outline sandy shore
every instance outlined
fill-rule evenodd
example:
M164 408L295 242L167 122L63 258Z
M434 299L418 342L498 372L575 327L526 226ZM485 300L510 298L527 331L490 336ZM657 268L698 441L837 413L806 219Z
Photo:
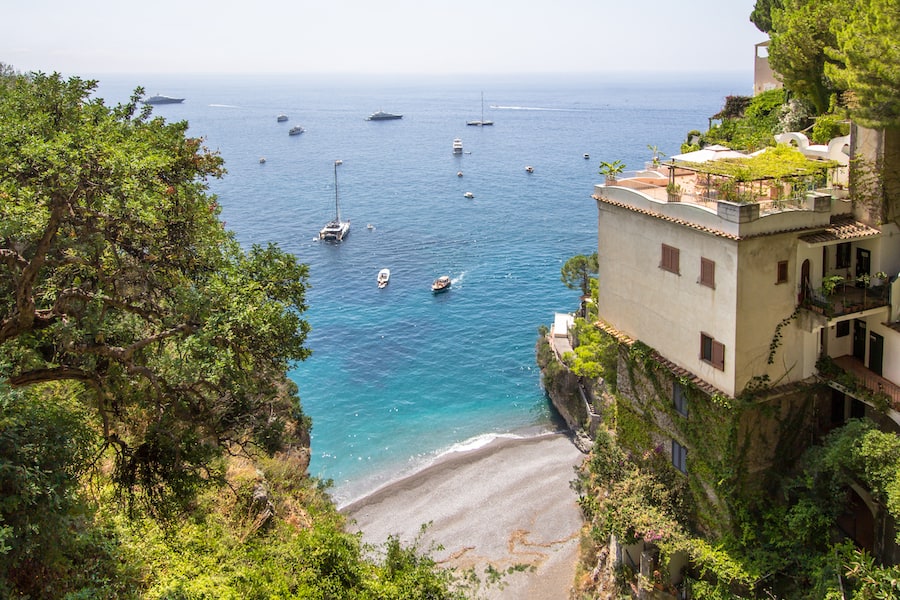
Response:
M451 454L424 470L379 490L340 509L351 521L351 531L363 531L363 541L378 545L394 534L407 544L419 537L421 525L430 523L420 541L420 548L443 547L429 552L441 565L463 569L473 568L482 582L477 597L492 599L565 599L573 582L582 517L569 483L574 477L573 468L585 458L566 435L554 433L530 438L497 440L477 450ZM504 575L499 583L490 584L485 569L490 565Z

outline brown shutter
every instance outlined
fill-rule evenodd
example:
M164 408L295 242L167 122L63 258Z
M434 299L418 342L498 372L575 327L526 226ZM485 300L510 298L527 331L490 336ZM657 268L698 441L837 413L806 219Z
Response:
M680 273L679 266L679 253L680 255L679 249L663 244L661 245L661 268L668 271L678 274Z
M711 362L713 366L721 370L724 370L725 353L725 348L723 344L715 340L712 340L712 357Z
M715 262L711 260L701 257L701 264L700 283L713 288L715 287Z

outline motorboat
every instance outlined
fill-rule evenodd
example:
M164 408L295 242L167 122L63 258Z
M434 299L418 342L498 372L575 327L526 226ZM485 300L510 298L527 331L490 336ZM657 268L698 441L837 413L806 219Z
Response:
M474 194L472 192L468 191L464 193L464 197L469 199L473 199L474 198Z
M184 100L184 98L179 98L157 94L153 96L148 97L144 102L151 105L162 104L169 104L182 103Z
M586 153L584 153L583 156L584 159L586 160L590 159L590 154Z
M457 173L457 177L463 177L463 173L462 171L458 171Z
M288 120L288 116L284 114L279 114L276 118L277 122L285 122Z
M377 284L380 289L385 287L388 285L390 278L390 270L387 268L383 268L378 272L377 279Z
M492 126L494 122L484 120L484 98L482 92L481 99L481 120L475 120L466 122L468 126L476 126L480 127L485 126Z
M264 157L260 157L259 159L259 163L262 164L266 163L266 158Z
M530 165L525 167L525 171L529 173L533 173L534 172L534 168Z
M291 136L297 135L301 134L305 132L304 128L298 125L297 126L291 127L288 133Z
M451 280L449 276L443 275L435 280L432 285L432 293L441 293L449 290L451 286Z
M335 208L335 217L320 230L319 235L319 239L328 241L341 242L349 234L350 226L350 220L344 221L341 218L338 189L337 176L337 167L342 164L342 160L334 160L334 167Z
M457 155L463 153L463 149L462 140L459 138L455 138L452 144L453 154Z
M365 119L369 121L374 121L395 120L402 119L403 115L390 113L383 111L379 110L374 113Z

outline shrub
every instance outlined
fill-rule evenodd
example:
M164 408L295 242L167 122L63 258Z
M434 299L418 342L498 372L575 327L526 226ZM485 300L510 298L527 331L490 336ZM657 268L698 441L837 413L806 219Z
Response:
M849 126L841 119L837 115L830 114L819 116L816 120L811 132L811 142L815 144L827 144L831 139L849 134Z

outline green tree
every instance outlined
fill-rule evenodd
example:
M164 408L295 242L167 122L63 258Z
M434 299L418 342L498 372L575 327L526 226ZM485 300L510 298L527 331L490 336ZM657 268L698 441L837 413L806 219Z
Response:
M890 0L861 0L853 4L854 8L847 19L836 23L838 46L836 53L837 62L827 67L826 72L843 86L850 90L849 113L852 119L864 126L883 130L884 135L882 164L877 168L880 181L877 201L881 208L881 220L900 224L900 28L900 6Z
M850 107L851 118L868 127L900 127L900 7L895 0L859 0L852 3L853 9L844 19L834 21L836 45L831 53L834 60L825 66L825 72L843 88L851 91L855 100Z
M783 0L756 0L755 6L750 16L750 20L762 33L769 33L772 28L772 11L782 8Z
M103 449L113 456L113 479L128 500L140 499L153 511L164 512L170 500L190 497L199 484L215 475L211 464L226 449L235 453L256 444L271 447L273 430L303 436L306 425L293 386L284 379L288 365L309 355L304 343L309 326L301 319L308 268L273 246L243 250L218 219L219 208L206 183L224 172L221 158L187 135L187 123L168 123L152 116L151 107L138 108L144 90L137 89L129 103L111 108L91 96L96 82L37 73L0 87L0 379L17 389L53 381L77 383L83 402L93 410Z
M784 0L784 8L772 10L772 28L770 32L769 61L773 69L781 78L786 88L810 102L819 114L828 112L831 95L838 90L834 82L826 76L826 64L834 61L833 49L837 47L838 41L832 26L832 22L839 22L848 12L850 4L837 0Z
M561 281L570 289L580 289L584 297L590 295L590 279L598 274L598 255L595 253L589 256L583 255L576 255L566 261L561 270Z

